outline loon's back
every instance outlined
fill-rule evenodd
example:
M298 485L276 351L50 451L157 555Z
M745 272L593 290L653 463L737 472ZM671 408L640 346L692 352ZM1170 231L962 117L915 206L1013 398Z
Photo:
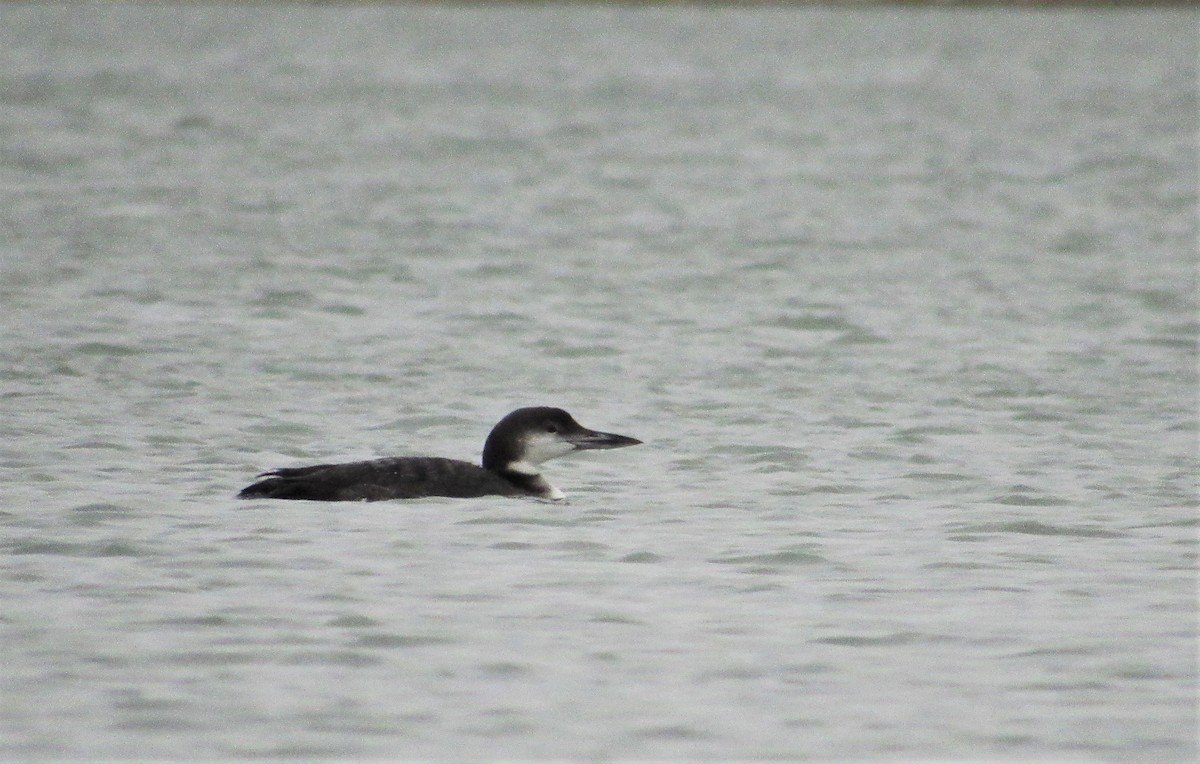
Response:
M538 495L538 491L525 489L493 472L465 461L436 457L392 457L358 462L277 469L259 475L263 479L245 488L238 494L238 498L264 498L327 501L371 501L439 496L465 498L493 495Z

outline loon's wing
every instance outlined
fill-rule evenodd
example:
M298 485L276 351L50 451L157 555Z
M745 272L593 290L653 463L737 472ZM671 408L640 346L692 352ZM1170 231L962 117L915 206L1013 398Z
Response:
M518 495L526 492L492 472L465 461L433 457L396 457L341 464L326 464L273 470L259 475L263 479L245 488L238 494L238 498L264 498L330 501L369 501L433 496L472 497L491 495Z

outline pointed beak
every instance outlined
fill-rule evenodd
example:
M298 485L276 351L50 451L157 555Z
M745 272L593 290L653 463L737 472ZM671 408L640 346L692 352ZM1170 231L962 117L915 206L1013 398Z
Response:
M634 438L616 434L581 429L579 432L564 435L564 439L574 445L576 450L609 449L631 446L640 444L643 442Z

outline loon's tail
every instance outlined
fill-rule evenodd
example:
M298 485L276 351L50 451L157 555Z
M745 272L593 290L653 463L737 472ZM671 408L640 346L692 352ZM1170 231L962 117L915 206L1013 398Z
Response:
M310 488L306 483L286 478L273 477L261 480L244 488L237 494L237 498L244 499L266 498L283 499L315 499Z
M331 465L315 465L310 467L284 468L262 473L258 477L262 479L244 488L237 494L237 498L246 499L264 498L306 500L334 500L328 486L319 481L305 479L314 473L324 469Z
M273 478L271 479L259 481L242 489L237 495L237 498L243 499L262 498L278 498L277 493L284 487L279 484L287 482Z

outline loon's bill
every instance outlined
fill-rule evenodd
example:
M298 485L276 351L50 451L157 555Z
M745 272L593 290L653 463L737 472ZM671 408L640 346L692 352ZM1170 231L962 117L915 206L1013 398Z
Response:
M626 436L589 430L581 426L565 410L548 407L529 407L510 412L492 429L485 442L481 466L464 461L437 457L393 457L357 462L277 469L259 474L262 479L241 490L237 497L327 501L369 501L439 496L465 498L494 495L525 496L557 500L565 495L546 480L537 468L542 462L577 450L610 449L642 444L640 440Z

